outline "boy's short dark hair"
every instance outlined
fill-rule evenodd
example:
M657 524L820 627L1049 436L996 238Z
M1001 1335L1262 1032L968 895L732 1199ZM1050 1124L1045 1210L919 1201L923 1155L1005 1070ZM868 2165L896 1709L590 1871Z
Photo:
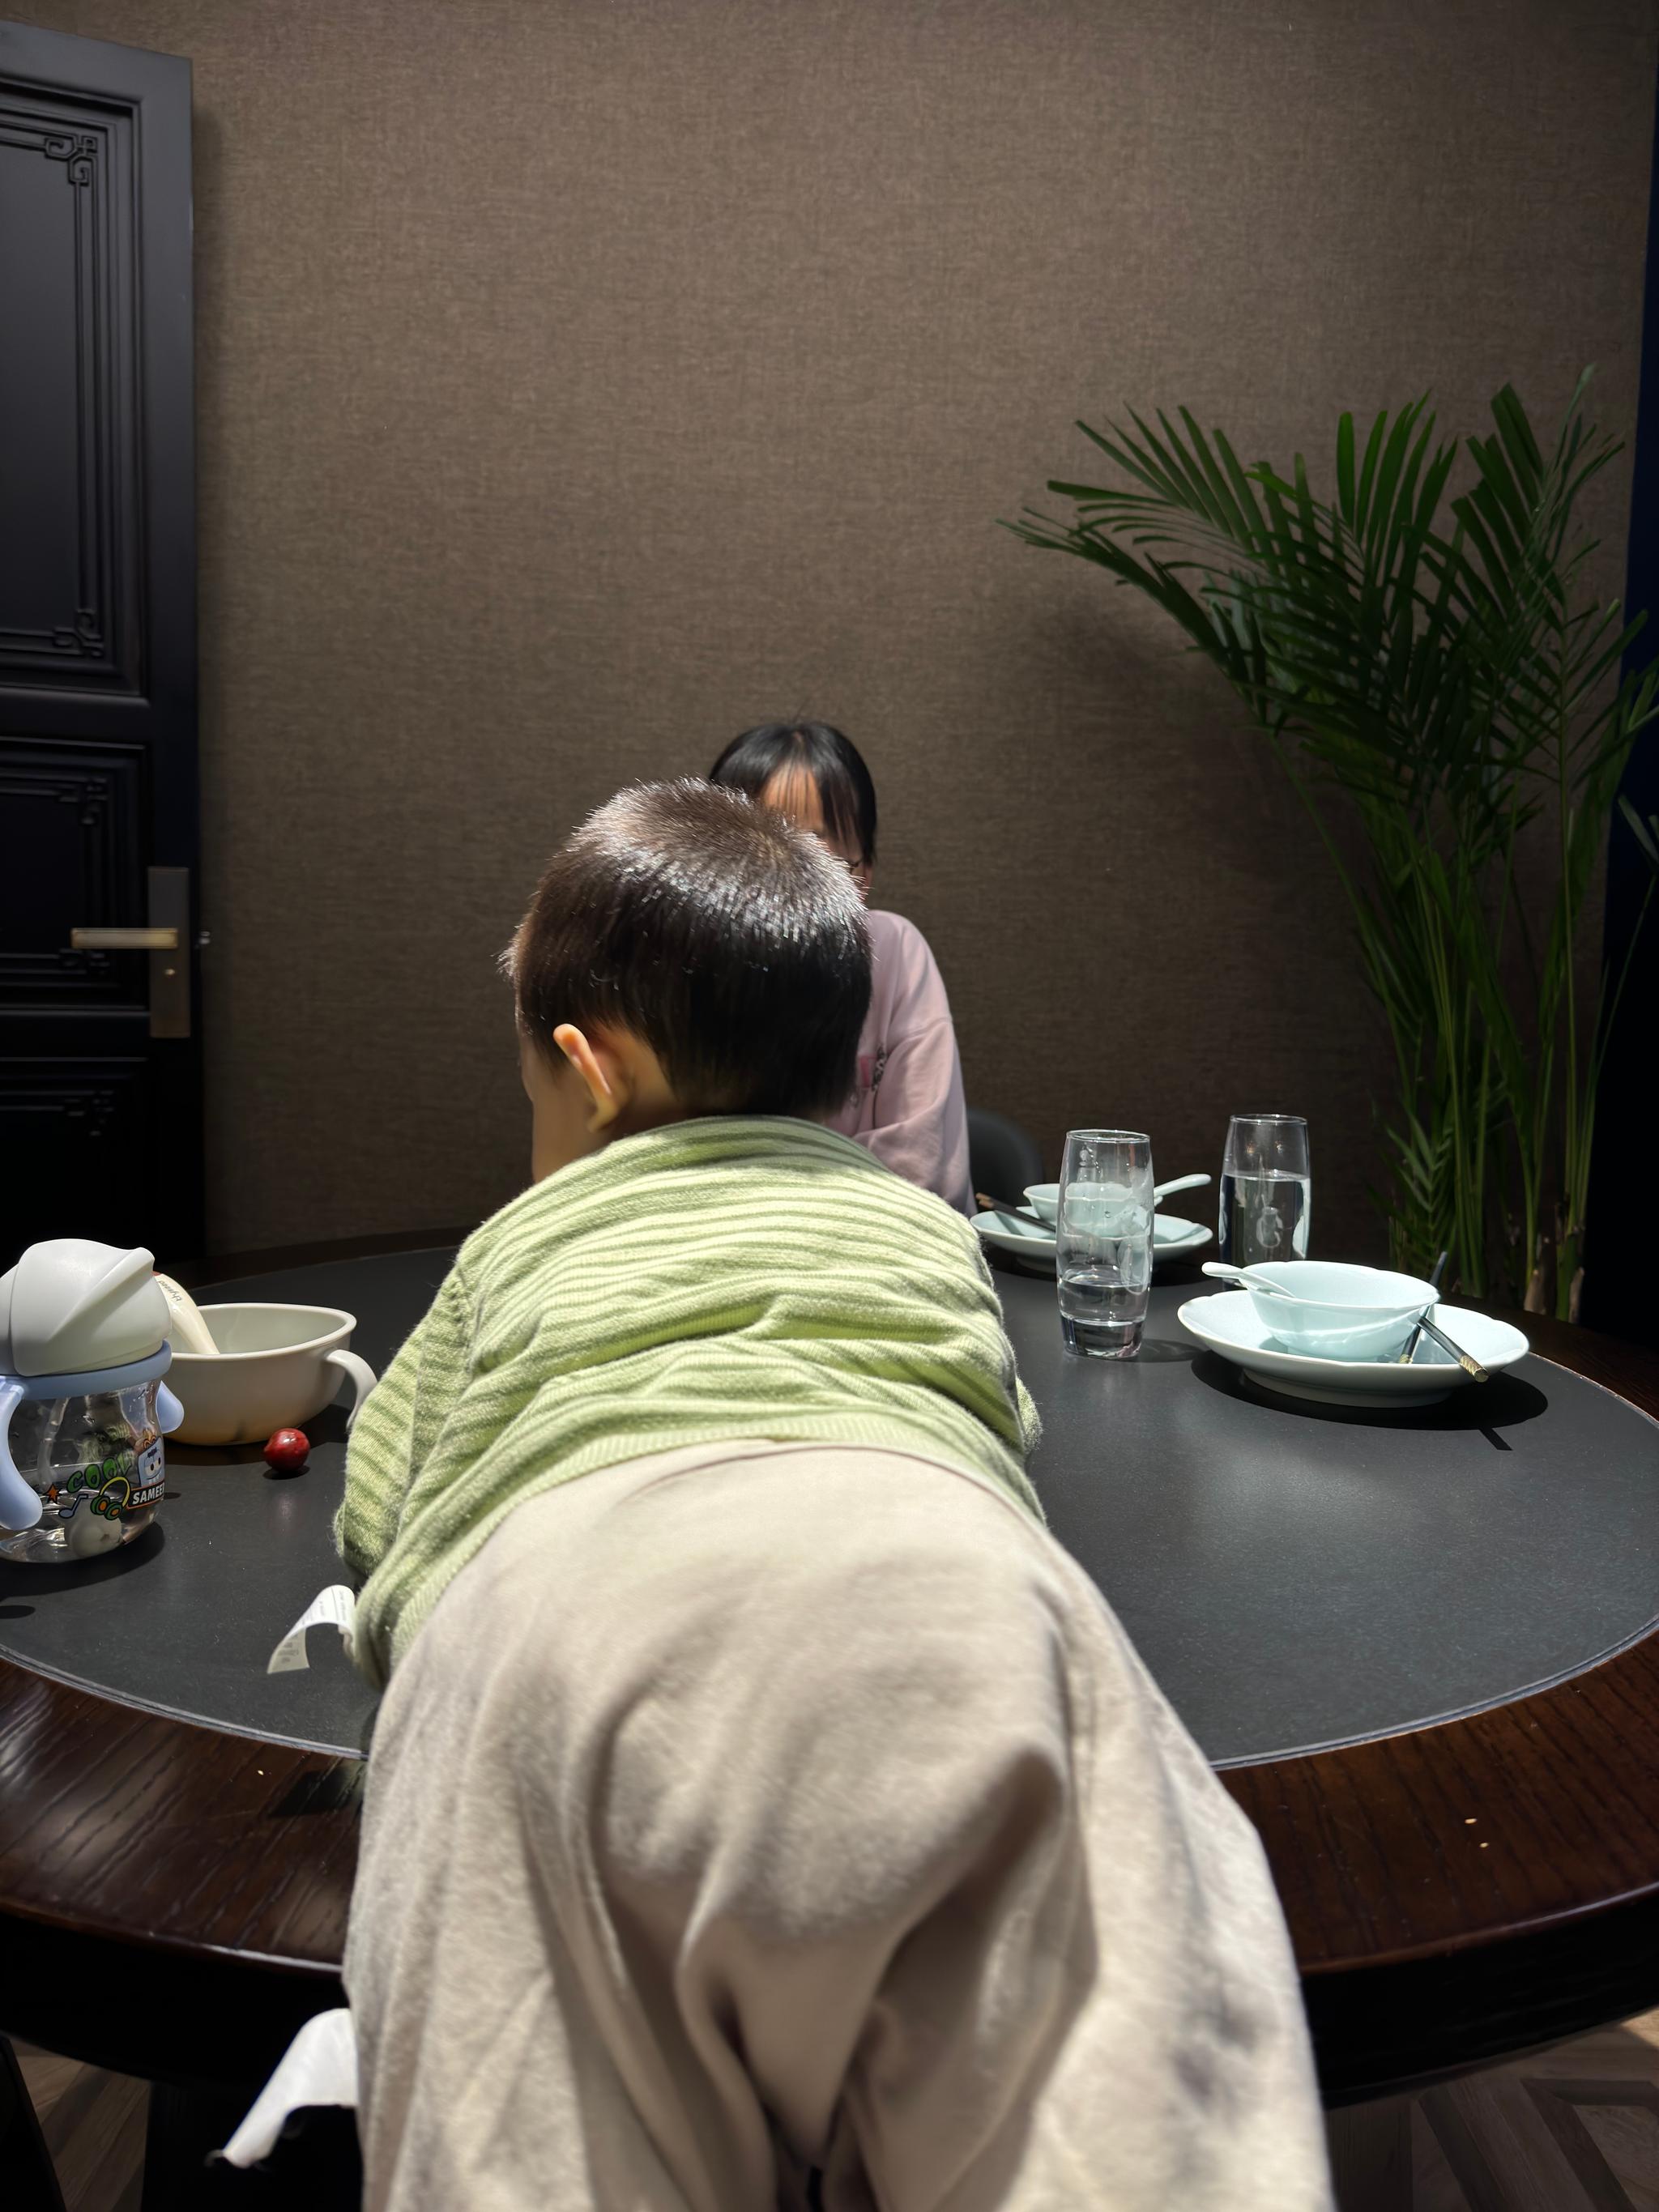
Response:
M627 788L589 817L552 858L506 957L522 1026L550 1058L552 1030L561 1023L624 1028L651 1045L678 1101L693 1113L738 1112L815 1117L839 1109L855 1088L857 1046L871 993L870 953L863 904L849 871L814 838L736 792L690 779Z

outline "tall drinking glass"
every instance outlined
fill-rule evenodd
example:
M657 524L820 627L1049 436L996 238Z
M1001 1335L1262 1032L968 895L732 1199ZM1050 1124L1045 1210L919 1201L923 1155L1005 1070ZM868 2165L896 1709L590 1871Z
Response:
M1132 1358L1139 1348L1151 1285L1155 1202L1151 1139L1144 1133L1112 1130L1078 1130L1067 1133L1056 1212L1056 1258L1059 1304L1065 1347L1078 1355L1099 1358Z
M1304 1117L1284 1115L1235 1115L1231 1119L1225 1146L1220 1188L1218 1240L1221 1261L1236 1267L1308 1257L1311 1191L1308 1128Z

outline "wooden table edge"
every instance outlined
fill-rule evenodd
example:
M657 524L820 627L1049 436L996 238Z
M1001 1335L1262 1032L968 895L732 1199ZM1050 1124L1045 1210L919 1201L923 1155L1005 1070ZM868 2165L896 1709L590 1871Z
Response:
M1589 1967L1574 2011L1561 2012L1562 2033L1613 2015L1636 1985L1615 1956L1622 1929L1639 1927L1654 1984L1642 2002L1659 2002L1659 1629L1578 1674L1510 1703L1352 1746L1221 1770L1219 1779L1256 1826L1279 1887L1316 2030L1334 2004L1346 2033L1363 2014L1363 1992L1398 1985L1420 2007L1424 1986L1493 1985L1580 1937ZM259 1779L338 1804L287 1819L268 1789L221 1803L217 1816L245 1825L250 1866L285 1867L258 1844L255 1824L276 1822L295 1845L295 1861L327 1866L331 1878L313 1899L310 1942L240 1942L232 1923L259 1919L259 1900L143 1926L91 1897L17 1881L0 1822L0 1929L27 1925L211 1968L246 1969L303 2002L337 1985L362 1763L135 1709L89 1687L70 1685L0 1657L0 1721L10 1722L21 1699L49 1693L63 1724L141 1730L158 1755L224 1777L278 1767ZM1515 1316L1541 1358L1599 1384L1650 1416L1659 1414L1659 1361L1639 1349L1530 1316ZM196 1284L288 1267L444 1248L437 1231L223 1258L188 1272ZM1335 2084L1338 2096L1374 2093L1363 2057ZM1545 2037L1494 2028L1494 2052ZM1400 2078L1386 2057L1370 2069L1378 2082ZM1592 1744L1598 1771L1589 1781L1577 1770ZM1645 1988L1646 1960L1632 1966Z

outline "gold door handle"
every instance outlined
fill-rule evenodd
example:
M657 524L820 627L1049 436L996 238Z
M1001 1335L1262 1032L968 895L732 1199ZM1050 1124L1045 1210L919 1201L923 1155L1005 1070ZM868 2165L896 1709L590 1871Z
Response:
M190 923L190 876L187 868L151 866L147 871L149 926L74 927L70 933L72 949L78 951L147 952L149 956L149 1032L153 1039L188 1039L191 1034L191 959L188 950Z
M177 927L77 927L71 929L71 948L79 951L178 951L179 933Z

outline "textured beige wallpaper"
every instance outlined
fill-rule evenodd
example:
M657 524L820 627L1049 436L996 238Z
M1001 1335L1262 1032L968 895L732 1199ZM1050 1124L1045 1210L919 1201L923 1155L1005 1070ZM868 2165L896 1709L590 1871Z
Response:
M1230 1109L1299 1109L1313 1122L1316 1239L1325 1250L1369 1245L1370 1093L1388 1069L1316 842L1226 693L1146 610L1075 564L1025 551L992 525L1088 457L1071 423L1119 404L1188 404L1254 456L1328 453L1340 406L1368 411L1432 386L1448 420L1468 425L1506 376L1550 411L1591 359L1607 417L1633 415L1655 55L1653 0L36 0L36 21L189 55L196 64L204 714L211 1225L221 1248L468 1221L516 1187L526 1148L504 994L491 969L548 846L622 780L703 768L731 732L763 715L807 711L840 721L868 751L884 808L878 894L929 933L952 992L970 1097L1024 1117L1053 1150L1073 1121L1149 1127L1162 1173L1214 1166ZM1617 588L1627 483L1601 506Z

